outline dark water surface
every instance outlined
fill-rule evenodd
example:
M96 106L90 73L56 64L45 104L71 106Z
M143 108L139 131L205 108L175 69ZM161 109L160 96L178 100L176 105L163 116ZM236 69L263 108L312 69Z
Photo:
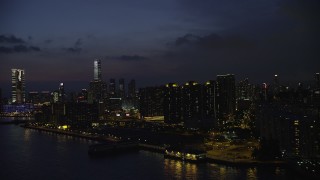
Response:
M42 132L37 130L25 129L17 125L0 125L0 180L11 179L73 179L77 180L82 179L170 179L296 179L287 170L276 167L268 168L264 167L248 168L238 168L209 163L196 164L183 162L176 160L164 159L162 154L145 151L120 155L114 157L96 158L90 158L87 153L88 147L93 141L63 135L59 135L47 132Z

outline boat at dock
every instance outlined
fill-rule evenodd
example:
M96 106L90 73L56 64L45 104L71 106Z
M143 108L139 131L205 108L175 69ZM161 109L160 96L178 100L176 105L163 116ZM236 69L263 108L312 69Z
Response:
M204 162L206 159L206 152L201 150L191 149L173 148L166 148L164 153L164 157L167 158L178 159L183 161L198 162Z

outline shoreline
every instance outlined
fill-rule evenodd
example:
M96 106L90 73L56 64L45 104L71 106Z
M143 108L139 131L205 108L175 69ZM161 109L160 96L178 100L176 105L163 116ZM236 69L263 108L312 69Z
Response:
M42 127L30 126L25 125L21 125L21 127L25 128L38 130L42 131L51 132L58 134L67 135L74 137L84 138L86 139L98 141L114 142L116 141L115 139L103 137L90 135L86 135L73 132L66 131L55 129L51 129Z
M268 166L273 167L271 166L283 167L288 165L285 161L266 161L248 160L250 161L244 160L236 160L219 159L221 158L207 156L204 162L209 163L215 163L222 164L235 167L249 167L256 166L254 167L263 166ZM117 140L110 138L103 137L91 135L86 135L72 132L55 129L51 129L47 128L32 126L22 125L21 127L25 128L38 130L41 131L52 132L57 134L68 135L74 137L84 138L86 139L100 141L113 142L117 141ZM148 144L143 143L139 143L139 147L144 150L149 151L155 152L163 154L165 149L164 147Z

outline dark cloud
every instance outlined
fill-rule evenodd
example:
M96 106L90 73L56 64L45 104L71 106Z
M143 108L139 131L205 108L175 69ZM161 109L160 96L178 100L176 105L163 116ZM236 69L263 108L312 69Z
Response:
M15 37L14 35L8 36L4 35L0 35L0 43L5 43L16 44L25 43L25 41L23 39Z
M81 46L83 43L81 38L77 39L78 40L74 43L73 47L65 48L62 49L66 51L66 52L73 53L80 53L82 50Z
M0 54L4 54L2 53L6 54L14 52L13 51L13 49L8 47L4 47L0 46Z
M0 49L0 54L5 54L16 53L20 53L37 52L42 50L39 47L33 46L19 45L15 45L17 46L9 47L1 46Z
M147 57L136 55L124 55L120 56L107 56L106 59L115 60L125 61L132 62L143 61L148 59Z
M70 47L71 48L66 48L62 49L64 50L71 53L80 53L82 50L82 48Z
M28 48L33 51L41 51L41 49L39 47L31 46Z
M223 37L215 33L213 33L206 36L199 36L191 34L187 34L181 37L178 37L173 44L177 47L191 46L195 48L206 48L210 49L217 48L245 48L249 47L254 46L254 43L239 36ZM168 43L168 45L172 44L173 43Z
M74 46L77 47L81 46L83 43L81 38L80 38L75 42Z

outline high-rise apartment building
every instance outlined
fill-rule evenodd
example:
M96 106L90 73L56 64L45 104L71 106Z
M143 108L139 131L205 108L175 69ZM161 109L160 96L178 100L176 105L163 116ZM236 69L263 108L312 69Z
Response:
M12 75L12 103L24 103L25 101L25 71L22 69L11 69Z
M182 118L184 122L187 127L197 127L200 125L202 118L202 98L201 85L196 82L192 81L190 81L186 83L181 87L181 100Z
M208 80L210 81L205 82L203 86L203 92L202 90L203 96L202 94L203 112L203 121L205 125L213 126L216 125L216 86L216 82L212 80Z
M146 117L161 116L163 116L163 87L147 87L145 88L141 88L139 92L139 98L140 96L139 103L139 104L141 116L142 119Z
M181 121L181 93L179 85L175 83L167 83L164 90L164 119L165 123L173 124L182 122Z
M236 101L235 94L236 96L235 87L235 78L234 74L227 74L225 75L217 75L216 86L216 105L218 121L218 125L221 129L222 128L226 121L228 116L234 114L236 105Z

